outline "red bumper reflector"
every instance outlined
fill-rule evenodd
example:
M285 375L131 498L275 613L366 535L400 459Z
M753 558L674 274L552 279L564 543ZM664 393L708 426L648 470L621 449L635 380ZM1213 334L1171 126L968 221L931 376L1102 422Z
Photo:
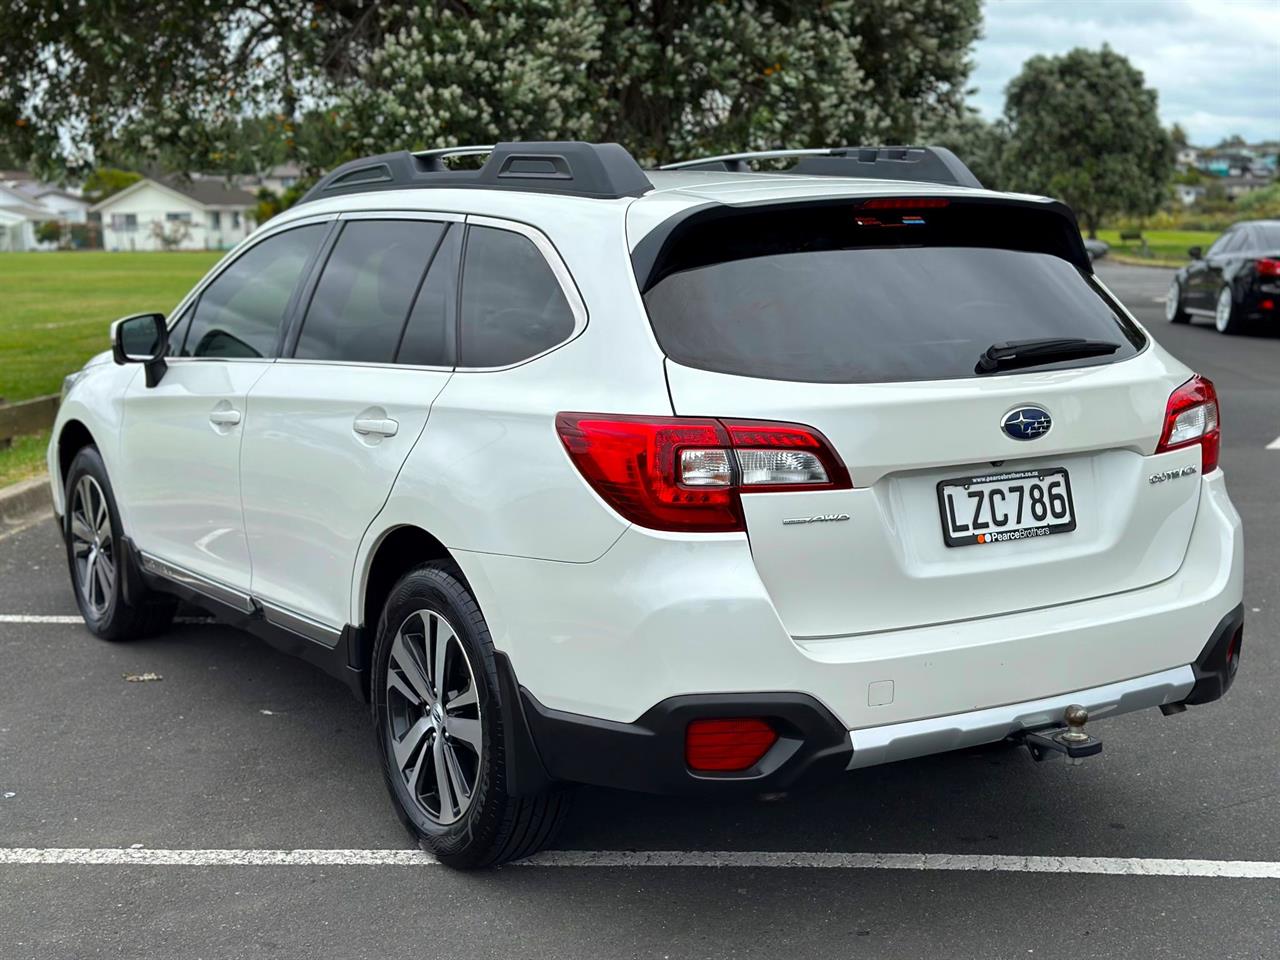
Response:
M738 772L751 768L764 756L779 738L767 721L757 718L705 719L692 721L686 729L686 763L691 770L706 772Z

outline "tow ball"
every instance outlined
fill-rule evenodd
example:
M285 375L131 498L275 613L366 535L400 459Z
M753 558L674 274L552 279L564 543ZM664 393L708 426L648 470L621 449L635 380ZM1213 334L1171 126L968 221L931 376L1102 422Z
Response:
M1070 765L1080 765L1085 758L1102 753L1102 741L1090 735L1084 729L1089 713L1083 705L1073 704L1067 707L1064 713L1065 726L1023 732L1020 736L1035 761L1042 762L1060 753Z

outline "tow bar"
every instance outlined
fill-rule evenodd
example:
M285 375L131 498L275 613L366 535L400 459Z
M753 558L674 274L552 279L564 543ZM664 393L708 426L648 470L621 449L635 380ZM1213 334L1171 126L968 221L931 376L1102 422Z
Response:
M1088 718L1088 712L1083 705L1071 704L1064 711L1065 726L1042 729L1037 731L1025 731L1017 736L1026 746L1035 762L1042 762L1059 754L1063 755L1069 765L1080 765L1085 758L1102 753L1102 741L1085 732L1084 728Z

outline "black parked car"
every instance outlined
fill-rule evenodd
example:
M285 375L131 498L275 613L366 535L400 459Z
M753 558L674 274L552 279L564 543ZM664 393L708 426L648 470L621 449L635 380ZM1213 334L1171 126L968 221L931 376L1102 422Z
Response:
M1221 333L1235 334L1280 324L1280 220L1259 220L1235 223L1216 240L1206 254L1198 246L1190 249L1191 262L1176 274L1171 284L1166 303L1166 317L1172 323L1186 323L1194 316L1212 317Z

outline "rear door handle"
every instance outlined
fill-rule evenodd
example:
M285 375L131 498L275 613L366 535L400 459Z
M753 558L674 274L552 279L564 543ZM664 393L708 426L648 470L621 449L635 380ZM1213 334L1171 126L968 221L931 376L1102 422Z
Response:
M240 411L233 409L216 409L209 414L209 419L212 424L223 426L229 426L238 424L241 420L241 415Z
M355 432L362 435L377 435L385 437L391 437L396 435L398 431L398 421L388 418L373 418L362 417L354 419L353 428Z

